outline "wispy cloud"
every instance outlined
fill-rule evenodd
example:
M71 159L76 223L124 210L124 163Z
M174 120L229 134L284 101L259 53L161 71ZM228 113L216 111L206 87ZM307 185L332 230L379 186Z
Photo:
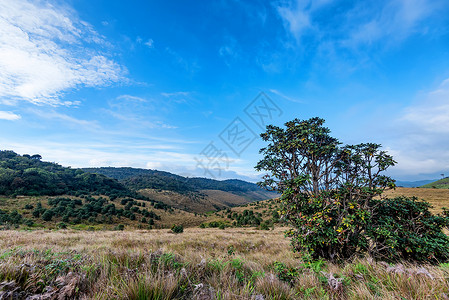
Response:
M297 103L303 103L305 102L299 99L288 96L279 91L275 89L270 89L269 91L274 94L279 96L289 101Z
M449 79L442 82L436 89L418 97L418 101L404 109L400 114L392 129L396 133L388 143L390 151L398 162L397 166L393 168L392 172L401 175L435 174L449 171L449 153L447 150L449 146Z
M153 39L149 39L143 44L145 45L149 48L152 49L150 48L154 48L154 43Z
M356 2L345 7L345 10L336 12L332 15L325 15L325 10L336 2L332 0L313 1L294 0L278 3L275 7L289 36L294 38L299 46L304 46L301 42L303 38L308 37L315 43L311 43L308 39L308 44L322 44L329 48L339 48L356 50L358 47L380 43L385 46L401 42L413 34L418 33L425 33L429 29L420 25L422 21L429 18L444 5L445 0L399 0L367 2Z
M435 134L449 134L449 79L445 79L437 89L429 93L425 99L405 109L405 111L401 121L405 122L423 132Z
M348 14L349 20L357 20L361 23L359 23L348 30L348 36L342 42L342 46L357 47L364 45L369 45L381 41L385 41L387 45L400 42L407 38L414 33L424 33L428 29L419 26L421 21L429 17L437 10L440 5L440 1L418 0L393 0L395 1L380 2L380 7L373 7L362 5L354 7Z
M81 127L90 131L97 131L101 128L97 121L93 121L80 119L70 116L66 114L60 113L54 110L48 110L34 109L30 109L29 112L33 113L41 119L53 120L58 121L62 121L66 124L70 125L74 125L78 127L82 126Z
M130 126L138 127L139 129L150 128L175 129L177 127L156 119L156 113L154 112L156 105L154 102L141 97L130 95L121 95L110 101L109 102L109 108L104 110L118 120L125 121L129 127Z
M130 95L121 95L116 98L119 100L126 100L131 101L144 102L148 102L147 100L141 97L134 96Z
M0 111L0 119L5 120L13 121L21 119L21 116L12 112L8 111Z
M188 60L182 56L176 51L169 47L165 48L166 53L170 55L174 64L182 68L191 75L193 75L200 70L200 66L198 64L197 60Z
M241 58L241 50L239 44L235 38L231 36L225 36L225 39L224 44L220 47L218 52L220 56L224 59L225 63L230 67L231 63L235 62Z
M79 19L70 8L49 4L45 2L29 0L18 0L12 1L0 0L0 102L7 104L13 104L18 101L26 101L40 105L44 104L55 105L69 105L73 103L61 101L62 95L71 89L86 86L94 87L107 85L122 80L126 72L125 68L109 58L100 49L111 47L106 40L95 31L91 25Z

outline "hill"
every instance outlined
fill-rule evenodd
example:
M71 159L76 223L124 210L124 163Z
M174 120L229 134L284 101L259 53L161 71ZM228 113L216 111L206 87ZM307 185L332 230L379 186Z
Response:
M264 191L255 184L237 180L220 181L203 178L188 178L162 171L128 168L75 169L64 167L56 163L42 161L41 155L20 155L12 151L0 151L0 226L15 226L44 227L69 226L111 229L119 224L139 228L159 228L168 227L175 223L187 226L196 226L202 223L207 216L198 214L220 210L260 200L269 199L277 195Z
M255 184L237 179L219 180L195 177L191 178L178 175L163 171L123 167L125 168L103 167L100 168L83 168L82 170L87 172L100 174L119 180L127 186L136 190L145 188L167 190L177 192L179 193L191 191L208 190L219 190L229 192L248 192L252 191L259 192L267 192Z
M109 195L117 197L122 196L133 196L130 190L116 180L100 174L94 174L75 169L64 167L56 163L41 161L42 157L37 154L31 156L26 154L22 156L12 151L0 151L0 195L19 195L38 196L42 195L87 194L91 193Z
M89 172L106 175L119 180L124 186L143 195L179 209L191 212L201 213L223 209L256 201L265 200L277 197L277 193L267 191L252 183L234 179L218 181L218 180L203 178L189 178L162 171L131 168L121 168L106 167L102 168L84 168L83 170Z
M441 179L421 186L419 187L423 188L428 188L445 189L449 189L449 177L448 177Z

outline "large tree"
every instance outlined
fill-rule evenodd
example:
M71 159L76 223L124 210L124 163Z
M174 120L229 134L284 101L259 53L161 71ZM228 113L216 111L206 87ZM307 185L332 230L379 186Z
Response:
M376 209L380 204L377 200L385 189L395 187L394 180L382 173L395 163L392 157L382 150L380 145L372 143L342 146L338 140L330 135L330 130L324 126L324 119L312 118L308 120L295 120L285 123L285 128L269 125L261 137L269 144L260 150L263 158L255 168L260 171L269 171L260 186L282 193L281 200L282 206L281 213L293 228L289 233L295 250L307 253L313 257L322 257L333 260L350 258L354 255L381 249L374 242L387 240L382 235L376 236L374 229L378 224L373 221L373 216L378 216Z

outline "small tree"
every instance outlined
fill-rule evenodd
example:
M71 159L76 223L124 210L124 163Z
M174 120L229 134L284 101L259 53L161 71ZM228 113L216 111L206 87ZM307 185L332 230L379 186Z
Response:
M176 234L180 233L184 233L183 232L184 229L182 225L178 225L174 224L171 228L171 231Z
M268 146L259 150L265 157L255 166L258 171L264 170L269 172L259 184L268 189L281 192L282 216L294 229L289 232L294 250L309 254L315 258L321 257L332 260L346 259L369 250L371 241L367 230L371 224L375 206L373 200L376 196L380 196L385 189L394 187L394 180L381 174L389 167L395 164L393 158L384 151L380 150L380 145L371 143L344 146L335 138L330 136L330 130L323 126L325 120L318 118L314 118L307 120L294 120L286 123L284 128L270 125L261 136L264 141L268 142Z

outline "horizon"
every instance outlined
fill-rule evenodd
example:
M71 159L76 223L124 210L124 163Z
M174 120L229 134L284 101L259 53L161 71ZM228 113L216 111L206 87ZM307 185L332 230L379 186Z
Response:
M442 174L449 174L449 19L449 5L443 0L380 1L373 3L334 1L220 1L196 4L182 2L133 4L107 1L68 1L0 0L0 127L0 148L22 154L41 154L44 160L72 167L131 167L166 171L183 176L256 181L260 175L253 169L260 157L258 150L265 145L258 137L267 124L281 125L295 118L304 119L317 116L326 120L325 126L344 144L371 142L382 144L398 163L387 174L399 181L414 181L440 179Z

